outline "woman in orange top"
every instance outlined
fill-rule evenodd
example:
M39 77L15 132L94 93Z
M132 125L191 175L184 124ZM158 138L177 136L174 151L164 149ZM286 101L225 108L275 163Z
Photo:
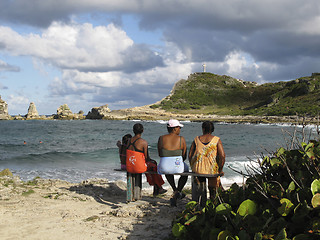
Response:
M196 137L193 142L190 148L189 155L190 166L191 166L193 172L203 174L224 174L222 170L225 162L225 154L222 143L219 137L212 135L214 128L213 123L209 121L205 121L202 125L202 129L203 135ZM221 186L220 177L209 177L208 180L208 187L210 194L210 198L214 200L216 189ZM205 178L199 178L199 181L205 181Z
M128 172L133 173L142 173L146 171L150 171L157 172L157 162L151 159L150 159L148 151L148 144L146 140L142 139L142 134L144 129L142 124L136 123L133 127L133 131L135 135L129 141L127 146L126 157L126 168ZM154 190L153 195L155 196L167 192L167 190L163 189L162 186L164 182L161 175L157 174L146 174L147 182L152 186L154 186Z

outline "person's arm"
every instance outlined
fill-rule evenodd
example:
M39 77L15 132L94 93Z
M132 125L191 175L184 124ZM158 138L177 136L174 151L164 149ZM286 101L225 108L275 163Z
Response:
M184 161L187 157L187 153L186 142L184 137L181 137L182 145L182 155Z
M119 152L119 157L121 155L122 147L122 143L119 139L116 144L118 148Z
M160 136L158 140L157 146L158 150L158 154L160 157L160 151L162 148L161 143L162 141L161 140L162 136Z
M195 150L195 142L193 141L190 147L188 158L189 158L189 162L190 162Z
M142 144L143 148L143 151L145 156L146 162L151 160L150 159L150 158L148 150L148 145L147 141L143 140L143 146Z
M220 173L224 174L222 170L225 163L225 154L223 146L221 140L219 139L217 146L218 163L219 169L219 173Z

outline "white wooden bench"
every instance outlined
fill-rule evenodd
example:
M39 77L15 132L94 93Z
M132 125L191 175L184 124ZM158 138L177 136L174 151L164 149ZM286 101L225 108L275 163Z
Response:
M222 175L220 174L201 174L190 172L186 172L182 173L176 173L171 175L190 176L191 176L192 188L192 200L195 201L199 202L202 207L206 202L207 200L207 186L206 181L201 182L196 178L199 177L217 177ZM135 174L127 172L127 203L129 202L138 200L142 198L142 174L143 173ZM143 174L158 174L155 172L144 172ZM117 169L113 169L116 171L121 171L125 172L125 170Z

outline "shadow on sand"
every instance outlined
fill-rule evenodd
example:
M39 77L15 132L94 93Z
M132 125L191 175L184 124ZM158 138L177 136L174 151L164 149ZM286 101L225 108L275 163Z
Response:
M80 194L84 194L93 198L99 203L107 205L111 207L110 212L104 212L102 217L120 217L125 219L122 228L125 229L125 233L117 239L131 239L135 240L150 239L174 239L171 233L172 222L176 215L184 210L185 205L190 201L191 196L188 193L185 198L178 201L177 203L177 207L171 207L169 202L172 192L169 191L165 194L154 197L152 195L152 191L143 190L142 195L142 199L134 202L126 203L126 183L120 181L101 184L102 183L83 182L82 184L69 187L67 190ZM106 232L108 232L108 228L106 228Z

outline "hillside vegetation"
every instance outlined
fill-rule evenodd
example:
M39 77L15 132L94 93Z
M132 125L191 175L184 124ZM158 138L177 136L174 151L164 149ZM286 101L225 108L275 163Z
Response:
M291 81L284 81L273 83L268 83L259 85L254 82L250 82L237 79L223 75L223 76L210 73L194 73L189 76L187 80L181 80L175 84L171 94L159 103L151 106L153 108L160 108L170 112L187 113L197 113L227 115L274 115L278 116L295 115L300 115L317 116L320 111L320 73L314 73L310 76L306 77L302 77Z

